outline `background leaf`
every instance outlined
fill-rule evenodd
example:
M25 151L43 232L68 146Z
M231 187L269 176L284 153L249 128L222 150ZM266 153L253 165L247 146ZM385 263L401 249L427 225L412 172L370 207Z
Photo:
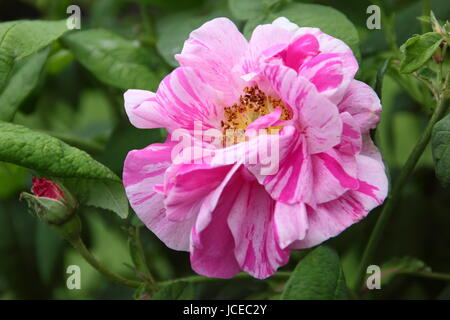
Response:
M22 126L4 122L0 122L0 161L9 162L35 170L49 177L65 179L70 184L75 179L83 179L71 184L73 188L76 187L75 192L84 196L79 200L86 200L86 204L98 206L102 208L112 210L122 217L126 217L128 213L127 199L120 179L109 169L92 158L85 152L70 146L55 138L26 128Z
M154 90L157 86L159 79L152 68L150 61L151 52L141 47L139 43L128 40L116 34L106 30L98 29L93 30L81 31L70 34L64 37L63 41L69 48L80 63L90 71L101 81L112 86L122 89L141 89Z
M24 20L22 21L16 21L0 23L0 89L4 87L16 60L24 58L38 51L60 37L67 31L66 20L58 21L30 21Z
M450 185L450 115L447 116L436 123L433 129L432 138L432 150L436 173L437 176L443 185L446 186Z
M428 61L439 46L442 41L442 37L438 33L432 32L427 33L410 38L401 48L404 54L400 64L400 71L403 73L411 73L415 71L424 65Z
M228 0L228 4L231 12L236 19L243 20L254 19L263 16L269 10L270 6L280 2L279 0Z
M304 259L300 261L289 279L281 296L282 300L302 300L343 299L347 298L347 289L344 275L340 263L339 258L333 250L324 246L320 246L308 254Z
M20 104L34 88L38 82L41 73L48 56L49 49L45 49L28 57L15 64L12 70L9 80L0 93L0 120L7 121L12 120L16 111Z

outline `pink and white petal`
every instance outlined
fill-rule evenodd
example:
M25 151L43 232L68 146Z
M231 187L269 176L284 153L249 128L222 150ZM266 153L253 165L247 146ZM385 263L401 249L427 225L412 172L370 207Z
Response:
M342 140L341 140L340 144L336 147L339 151L350 155L354 155L360 152L362 148L362 138L359 126L358 124L348 112L344 112L340 114L343 124Z
M294 204L300 202L305 202L312 203L314 198L312 189L313 177L312 165L305 140L306 139L296 132L284 139L281 135L280 146L279 169L276 173L268 175L262 174L259 166L249 166L250 170L257 178L274 200L280 201L289 204Z
M323 53L312 58L299 68L299 75L300 75L310 80L316 87L319 92L334 103L341 101L350 82L354 75L355 74L348 73L344 68L341 54Z
M241 68L241 64L248 47L247 41L237 28L232 21L226 18L217 18L203 24L201 27L191 32L189 39L185 41L182 52L174 57L179 61L180 66L193 68L200 74L202 79L218 90L224 93L225 105L232 104L239 96L243 83L239 78L243 73Z
M147 129L152 128L170 127L174 125L161 111L163 109L159 104L156 97L156 94L152 92L144 90L139 90L129 89L124 94L124 103L126 112L130 121L135 127Z
M305 63L314 57L319 54L319 43L314 36L309 34L306 34L301 36L288 45L288 47L283 51L279 53L282 58L285 65L297 71Z
M329 151L310 156L311 158L314 181L311 186L313 190L316 202L318 204L334 200L343 195L347 190L355 190L359 188L358 173L358 168L356 160L354 156L343 153L335 149L330 149Z
M249 44L248 51L245 56L245 59L243 63L243 69L245 73L250 73L259 72L262 64L266 59L271 57L280 51L286 48L292 39L293 33L279 26L272 24L264 24L256 27L253 32Z
M289 254L289 249L282 249L279 244L279 240L276 233L274 221L274 209L275 203L263 187L255 180L235 186L238 191L228 217L228 224L234 239L235 247L235 256L240 268L255 277L261 279L268 277L274 273L281 266L288 262Z
M223 106L220 101L221 97L219 92L213 88L200 76L195 69L182 67L176 69L170 74L164 78L159 87L157 93L157 100L160 106L158 111L176 125L169 127L169 130L174 130L180 128L184 128L190 130L194 130L194 121L199 121L206 129L211 128L220 128L220 121L223 116Z
M277 202L275 206L274 219L276 230L281 248L284 249L296 241L302 240L306 235L308 227L308 218L305 205L304 203L288 204Z
M323 32L317 28L305 27L300 27L295 32L296 37L306 34L314 35L318 39L320 46L320 51L323 53L337 53L344 54L346 58L344 61L345 68L355 73L357 72L358 68L358 64L350 47L346 43L339 39L331 36Z
M380 162L368 156L358 155L357 157L359 177L359 189L348 191L344 195L337 199L317 206L315 210L309 207L307 208L309 225L306 237L302 241L297 241L290 247L293 249L302 249L311 247L319 244L328 239L337 235L353 224L361 220L374 208L382 203L386 197L388 188L388 183L383 164Z
M360 126L362 133L367 133L370 129L374 129L378 123L380 119L381 107L380 100L373 89L363 82L356 80L352 80L342 100L338 105L340 112L346 112L350 113Z
M299 129L305 133L308 144L308 151L312 154L325 151L338 144L341 140L342 128L342 122L336 106L327 99L317 92L316 88L305 78L300 76L291 68L279 65L265 65L263 73L279 96L293 111L294 116L292 121Z
M178 166L173 166L167 170L166 174L165 189L166 196L164 202L166 209L166 215L169 220L176 221L180 221L185 220L197 215L205 197L220 185L230 170L232 166L212 166L208 164L186 164Z
M381 153L375 145L371 138L369 133L367 133L362 135L362 146L361 155L365 155L374 159L378 161L383 164Z
M163 196L155 191L154 187L163 182L164 174L171 163L171 151L174 145L173 143L166 143L164 144L154 144L142 150L133 150L128 154L124 164L123 181L127 196L133 209L144 224L154 233L170 248L176 250L189 251L189 245L190 233L196 219L190 219L180 222L171 222L166 218L163 200Z
M279 17L272 22L272 25L280 27L294 34L299 28L299 26L294 23L290 22L286 17Z
M195 226L192 231L191 238L190 260L193 270L202 275L210 277L225 278L231 278L240 271L240 267L234 255L234 240L227 224L227 220L232 203L227 199L222 199L219 205L214 208L213 212L209 213L212 216L209 222L201 231L197 231Z
M236 172L241 168L241 164L234 164L219 186L205 197L191 235L191 248L190 246L192 268L198 273L206 276L224 278L230 278L240 271L240 267L236 260L234 253L234 241L230 230L227 224L227 221L231 208L239 190L238 186L242 183L240 175Z

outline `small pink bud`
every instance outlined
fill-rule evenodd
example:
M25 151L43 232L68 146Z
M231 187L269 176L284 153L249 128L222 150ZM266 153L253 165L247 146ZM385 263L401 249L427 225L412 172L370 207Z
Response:
M43 197L50 198L56 200L64 201L65 197L63 192L59 186L53 181L49 180L45 178L32 178L33 185L32 186L31 190L34 195L39 197Z
M66 188L61 184L45 178L32 178L33 184L31 189L32 193L22 192L20 198L26 200L31 212L42 220L50 225L57 226L63 226L74 215L76 206L77 206L76 200Z

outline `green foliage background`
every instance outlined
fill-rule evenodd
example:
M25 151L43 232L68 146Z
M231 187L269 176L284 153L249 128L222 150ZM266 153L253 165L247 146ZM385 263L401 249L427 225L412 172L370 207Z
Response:
M140 296L135 290L115 284L93 269L52 229L28 214L25 203L19 201L19 192L31 189L31 177L39 173L62 179L83 199L80 214L83 224L83 236L90 250L109 268L118 273L134 277L133 262L129 252L130 226L140 226L131 209L129 214L119 179L127 152L163 140L164 130L140 130L131 126L124 112L122 94L128 88L155 90L159 82L176 64L173 55L181 50L183 42L192 30L211 18L222 16L231 17L248 38L254 26L284 15L300 25L317 27L349 43L361 63L357 78L373 86L381 85L379 72L387 58L398 53L399 47L410 37L421 32L422 1L395 0L375 1L355 0L351 1L203 0L79 0L1 0L0 5L0 35L6 35L0 42L0 119L11 123L0 122L0 254L0 299L129 299ZM414 271L421 270L450 274L450 193L438 181L429 145L404 190L374 258L386 273L381 290L365 291L361 297L371 299L450 299L450 281L419 277ZM280 275L263 281L242 277L233 280L183 281L173 282L158 293L154 298L256 299L351 298L345 286L355 282L362 252L381 209L377 208L366 219L327 242L327 247L293 253L289 264L281 269ZM374 139L382 152L391 180L395 178L422 132L432 111L433 101L426 88L392 67L388 67L381 86L383 113ZM193 276L187 253L169 250L149 231L142 227L141 233L144 250L152 273L163 285L176 278ZM433 142L436 170L445 185L449 183L449 116L435 127ZM67 32L65 27L66 9L71 3L81 6L81 31ZM82 268L82 290L67 290L65 268L72 263ZM373 3L382 6L382 30L368 30L366 8ZM446 0L433 0L430 5L439 20L450 18L450 3ZM27 144L27 154L15 153L10 141L20 146ZM53 165L52 155L72 160ZM289 281L284 275L289 271L295 271ZM10 22L25 19L32 22ZM310 7L318 3L326 7ZM83 166L96 169L84 171ZM45 148L50 145L57 153Z

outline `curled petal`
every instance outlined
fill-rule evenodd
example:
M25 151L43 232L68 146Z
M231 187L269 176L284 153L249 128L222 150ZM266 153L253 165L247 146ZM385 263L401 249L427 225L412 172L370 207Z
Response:
M130 121L135 127L147 129L152 128L169 127L174 125L161 113L162 108L159 104L155 93L144 90L137 90L131 89L126 91L124 95L125 109Z
M362 133L367 133L370 129L374 129L378 123L380 119L381 107L380 100L372 88L364 83L357 80L352 80L342 100L338 105L340 112L348 112L355 119L359 126Z

